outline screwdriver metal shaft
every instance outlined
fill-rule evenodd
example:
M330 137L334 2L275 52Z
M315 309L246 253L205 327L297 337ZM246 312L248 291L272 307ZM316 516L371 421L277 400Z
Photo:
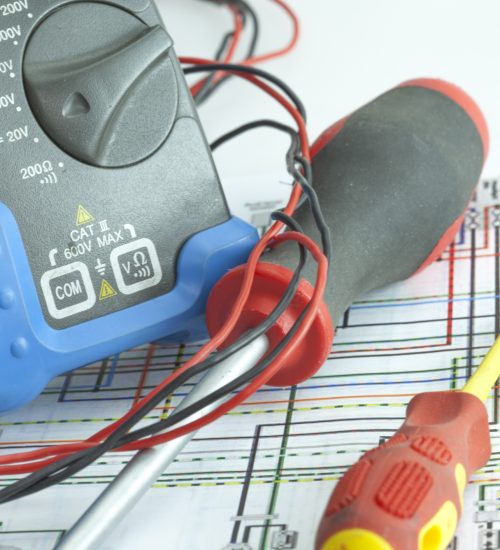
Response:
M130 510L143 496L195 435L193 432L162 445L139 452L100 496L56 547L57 550L94 550L102 542L125 517ZM205 376L184 399L175 410L180 411L240 376L252 368L267 351L269 347L269 340L263 335L209 371ZM224 400L223 398L178 424L182 425L201 417L216 409Z

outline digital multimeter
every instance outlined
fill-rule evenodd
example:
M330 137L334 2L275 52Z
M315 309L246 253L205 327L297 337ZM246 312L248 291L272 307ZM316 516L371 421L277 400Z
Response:
M228 269L245 262L258 237L255 228L230 215L196 111L170 39L151 0L120 0L101 2L62 0L20 0L0 5L0 334L0 412L8 411L34 398L54 376L139 344L167 337L178 342L205 337L204 307L211 287Z

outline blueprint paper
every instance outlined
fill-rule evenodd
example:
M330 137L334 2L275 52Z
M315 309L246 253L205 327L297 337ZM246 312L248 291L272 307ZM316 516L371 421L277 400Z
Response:
M406 404L416 392L459 387L476 367L500 330L500 209L498 180L483 181L453 248L429 269L408 281L363 296L350 309L339 326L332 352L323 369L311 380L297 388L263 389L247 404L200 432L105 543L101 549L139 550L312 550L317 525L335 483L363 452L388 438L401 424ZM488 174L500 174L499 137L498 23L500 6L495 0L422 0L410 4L399 0L332 2L291 1L303 21L303 37L294 55L262 68L275 71L296 89L309 109L311 136L401 81L422 76L438 76L460 84L478 100L493 131ZM197 350L197 346L154 346L132 350L55 380L38 400L17 412L0 417L0 453L11 453L85 438L125 413L140 395L144 395ZM29 498L0 507L0 550L50 550L132 456L110 453L65 484ZM488 401L493 443L492 461L472 479L466 494L463 518L451 548L458 550L500 550L498 389ZM205 56L214 51L228 24L208 2L161 0L157 1L179 53ZM284 115L246 85L235 81L200 112L211 139L247 120ZM262 228L267 224L269 211L282 203L290 188L284 177L254 177L224 182L232 211ZM238 141L216 154L222 171L234 175L281 164L284 147L279 139L257 136L245 148L258 154L258 163ZM278 46L288 38L289 28L268 0L253 0L265 19L262 52ZM170 411L190 389L187 385L151 417L151 421ZM15 479L0 478L3 487Z
M264 388L250 402L200 432L104 545L101 549L252 550L311 549L323 509L337 480L364 452L389 437L402 423L407 402L418 392L459 387L479 363L500 330L500 206L498 181L482 181L454 244L433 266L411 279L364 296L351 307L340 324L329 359L318 374L298 388ZM54 380L41 397L26 408L0 418L0 452L7 453L87 437L127 411L137 398L152 388L197 350L197 345L164 346L157 344L136 349ZM130 456L111 453L63 485L23 500L0 507L0 549L51 550L57 541L118 472ZM462 550L492 550L500 548L498 388L488 401L493 443L493 456L488 466L475 475L466 493L464 515L451 549ZM269 201L255 201L250 194L232 207L254 223L265 225L268 210L275 207L287 194L286 186L267 185ZM171 410L191 387L186 386L149 418L157 418ZM13 479L0 478L4 486Z

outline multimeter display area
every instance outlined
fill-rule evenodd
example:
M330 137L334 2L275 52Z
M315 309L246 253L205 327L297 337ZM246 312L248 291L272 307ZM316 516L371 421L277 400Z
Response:
M66 328L165 294L174 287L177 254L189 236L230 219L212 161L173 54L171 40L159 22L147 24L137 16L152 20L156 13L150 8L137 15L113 6L86 2L69 4L36 21L33 16L38 3L30 2L30 14L18 15L20 36L0 46L13 71L2 76L4 94L0 99L4 132L0 152L3 175L0 199L13 213L20 230L46 321L56 329Z

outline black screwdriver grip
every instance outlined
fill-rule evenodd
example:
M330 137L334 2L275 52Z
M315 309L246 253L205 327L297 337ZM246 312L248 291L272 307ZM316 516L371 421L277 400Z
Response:
M313 182L332 238L333 252L324 304L306 338L271 381L272 385L285 386L300 383L314 374L329 356L333 335L332 322L337 323L351 303L365 292L405 279L437 259L451 242L460 227L469 201L480 176L488 148L488 133L485 121L479 109L469 96L455 86L438 80L419 80L406 83L382 95L328 129L313 146ZM231 342L267 317L286 289L298 260L297 245L290 243L274 249L265 256L257 271L253 288L241 319L231 337ZM213 289L207 306L207 324L212 335L221 327L239 291L244 269L240 267L227 274ZM288 332L309 300L316 277L316 264L309 259L305 272L305 279L294 303L268 333L272 349ZM297 211L297 220L309 235L320 243L320 236L307 202Z
M353 300L365 292L409 277L430 260L434 260L453 239L480 175L487 152L488 140L486 125L479 109L463 91L453 85L433 80L421 80L407 83L380 96L325 132L313 148L313 167L314 185L332 234L333 258L326 301L335 324ZM287 246L270 253L264 260L292 267L296 261L294 246ZM304 204L296 218L309 234L319 239L309 207ZM307 280L314 282L315 265L310 265Z

